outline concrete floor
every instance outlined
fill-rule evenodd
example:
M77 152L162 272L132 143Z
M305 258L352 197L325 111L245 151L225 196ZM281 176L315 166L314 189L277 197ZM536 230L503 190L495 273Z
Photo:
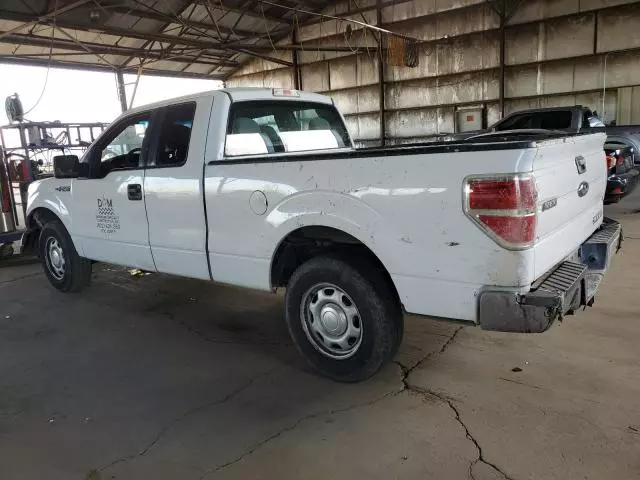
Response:
M119 270L97 265L93 286L83 294L66 296L53 291L37 265L0 269L0 480L195 479L332 479L355 478L388 479L639 479L640 475L640 193L607 211L623 221L627 240L602 286L595 306L540 335L499 334L424 319L407 318L404 344L395 362L370 381L356 385L339 385L312 374L291 345L283 321L280 297L161 275L134 278Z

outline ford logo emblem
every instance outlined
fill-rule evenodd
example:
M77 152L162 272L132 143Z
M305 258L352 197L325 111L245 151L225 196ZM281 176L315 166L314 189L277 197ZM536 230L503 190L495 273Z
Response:
M583 197L588 193L589 189L589 183L587 182L582 182L579 186L577 190L578 195L579 197Z

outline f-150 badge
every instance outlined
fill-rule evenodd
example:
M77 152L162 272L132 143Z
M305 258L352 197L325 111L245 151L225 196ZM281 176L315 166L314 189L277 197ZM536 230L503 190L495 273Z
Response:
M557 198L554 198L544 202L542 205L542 210L543 212L552 208L556 206L558 201Z

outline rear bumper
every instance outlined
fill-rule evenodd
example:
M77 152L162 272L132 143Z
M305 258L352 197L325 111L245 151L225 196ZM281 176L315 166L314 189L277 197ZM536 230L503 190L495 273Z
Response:
M618 175L613 175L608 178L604 201L604 203L615 203L635 190L640 177L640 170L635 168L626 173Z
M506 332L539 333L547 330L556 319L573 313L580 307L591 306L600 283L609 267L612 257L620 248L622 241L621 224L606 218L603 225L588 239L580 247L571 258L563 262L534 284L528 293L522 294L506 291L485 290L479 296L479 323L482 329Z

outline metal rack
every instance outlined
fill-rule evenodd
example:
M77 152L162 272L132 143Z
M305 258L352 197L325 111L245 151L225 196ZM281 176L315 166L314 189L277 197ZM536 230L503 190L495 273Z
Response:
M56 122L24 122L11 124L0 127L0 193L4 194L5 204L10 202L10 208L0 209L0 246L20 240L25 228L25 217L28 186L32 181L53 176L53 156L73 154L81 156L88 147L106 127L106 123L67 123L55 121Z

